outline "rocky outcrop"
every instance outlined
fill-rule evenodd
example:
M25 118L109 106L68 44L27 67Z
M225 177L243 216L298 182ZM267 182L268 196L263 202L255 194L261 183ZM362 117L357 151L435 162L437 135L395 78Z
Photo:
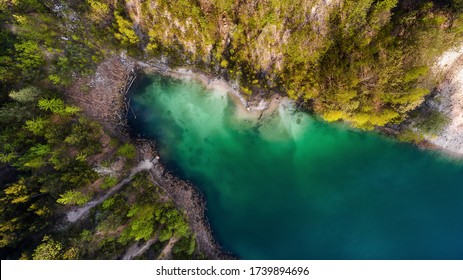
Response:
M426 136L427 140L431 143L443 149L456 154L463 155L463 46L454 50L445 53L436 63L435 70L438 75L443 75L443 80L438 87L436 96L431 103L431 106L443 113L449 118L449 124L441 131L436 135L430 135Z
M207 257L211 259L229 259L233 257L225 253L214 238L207 219L205 215L206 205L206 201L198 189L190 183L180 179L165 169L159 160L159 156L155 148L155 144L151 141L143 139L138 139L137 142L138 149L143 158L151 158L153 165L148 171L154 184L164 190L166 194L170 197L178 209L184 212L188 218L188 222L195 236L197 248L201 252Z
M107 59L99 65L94 75L88 78L81 78L68 89L66 93L67 98L80 107L86 115L99 122L108 131L118 138L127 138L128 132L126 121L128 98L127 93L132 83L134 69L144 69L148 72L152 71L178 78L192 78L212 88L226 87L222 90L233 92L233 88L229 87L223 80L217 79L182 68L173 70L160 62L149 64L131 59L123 53ZM132 137L130 141L136 142L140 157L140 164L133 168L129 176L111 189L104 196L68 213L67 218L68 222L73 223L86 216L92 208L100 204L107 198L118 191L123 186L131 181L134 175L141 171L146 170L150 173L153 183L164 190L167 195L171 198L179 210L183 211L186 215L191 228L195 236L198 250L207 257L213 259L233 258L222 252L212 233L205 215L206 203L200 192L191 184L180 179L166 170L164 166L158 161L159 157L153 142ZM125 257L132 258L146 249L144 245L140 247L136 244L126 253ZM96 171L102 174L109 174L115 171L111 166L107 168L96 167ZM149 243L144 244L149 247Z
M126 4L126 9L133 22L138 35L150 43L147 48L159 51L159 47L177 49L183 54L188 54L189 58L200 59L208 63L214 58L226 59L222 54L234 59L244 60L262 71L270 74L273 70L282 71L285 58L289 52L309 50L315 52L324 46L329 39L325 37L329 30L329 20L331 12L342 4L343 0L302 0L285 3L252 0L239 2L219 3L215 1L205 0L198 1L198 5L179 3L172 5L165 1L154 0L150 1L128 0ZM299 50L294 49L289 45L300 44ZM251 51L242 53L244 47ZM290 36L296 37L291 41ZM140 36L140 30L144 35ZM312 36L304 36L310 33Z

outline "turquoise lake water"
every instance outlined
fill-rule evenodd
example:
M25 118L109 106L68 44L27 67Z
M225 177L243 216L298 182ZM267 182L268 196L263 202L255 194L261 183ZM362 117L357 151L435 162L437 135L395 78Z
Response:
M360 132L339 124L328 124L306 113L296 111L291 103L284 103L272 116L256 121L237 116L235 106L224 91L206 91L196 82L176 80L157 75L146 78L131 91L131 103L137 118L130 113L129 124L144 137L156 140L162 161L177 175L194 183L207 199L207 215L215 236L224 249L243 259L463 259L463 162L446 158L435 152L421 150L411 145L397 142L373 133Z

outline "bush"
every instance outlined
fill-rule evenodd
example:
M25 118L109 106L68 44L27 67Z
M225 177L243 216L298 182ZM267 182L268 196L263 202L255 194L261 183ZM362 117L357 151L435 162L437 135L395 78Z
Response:
M136 156L136 150L135 146L129 143L125 143L118 149L117 154L118 156L122 156L127 158L130 159L134 159Z
M112 176L107 176L104 180L100 188L104 190L108 189L114 186L117 182L117 178Z

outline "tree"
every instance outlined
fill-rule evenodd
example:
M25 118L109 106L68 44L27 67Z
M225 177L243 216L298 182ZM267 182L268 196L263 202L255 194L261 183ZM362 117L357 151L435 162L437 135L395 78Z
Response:
M154 224L155 220L154 217L154 213L155 209L153 205L133 205L126 216L132 218L127 229L122 233L120 241L123 243L127 242L129 239L133 239L137 241L142 240L142 239L147 240L151 238L154 231Z
M90 17L93 21L98 22L102 22L107 21L110 17L110 7L108 4L98 0L87 0L87 1L90 5Z
M16 158L16 154L14 152L10 152L8 153L0 153L0 163L8 163L12 162L12 160Z
M40 99L38 102L38 107L42 110L46 111L50 111L53 113L55 113L63 111L65 107L64 102L64 101L60 99L53 98L51 99Z
M45 99L40 99L38 102L38 107L43 110L46 111L50 111L53 113L64 116L68 116L73 115L79 112L80 110L78 107L66 105L65 104L63 100L55 98L47 99L43 98Z
M164 207L155 211L156 220L160 222L165 227L160 231L159 239L161 242L171 238L172 236L179 237L187 237L190 233L189 227L181 213L177 209L168 207Z
M68 205L83 205L87 203L91 198L91 194L84 194L81 192L74 190L70 190L60 195L60 197L57 201L57 203Z
M174 245L173 252L176 257L184 258L187 257L187 258L191 256L194 252L196 247L196 244L194 236L190 236L187 238L183 238L180 240Z
M12 204L22 203L26 203L31 197L25 184L25 181L22 177L18 182L14 183L8 187L4 189L4 192L7 197Z
M68 260L75 260L79 259L80 255L80 251L78 247L71 247L63 253L63 259Z
M117 155L125 157L129 159L134 159L136 155L136 150L135 146L129 143L125 143L117 150Z
M115 16L118 33L114 34L115 38L119 40L123 46L127 46L134 45L139 43L139 39L137 35L132 27L132 23L124 18L116 12L115 11L114 16Z
M62 259L62 255L63 247L61 243L54 240L49 236L47 235L43 237L42 242L34 251L33 255L33 259L36 260L57 260Z
M37 232L47 225L47 220L43 218L48 216L49 212L47 205L44 201L42 196L37 196L37 189L30 178L21 178L16 182L9 185L0 193L0 247L13 247L26 237Z
M18 68L20 68L22 72L22 77L26 80L32 80L40 76L40 69L42 65L44 65L45 61L42 55L42 51L41 51L37 42L31 41L25 41L20 43L15 44L16 53L17 53L16 59Z
M25 127L35 135L43 135L44 133L44 129L46 124L48 124L48 120L45 119L40 117L38 117L32 120L27 120L25 126Z
M22 89L18 91L11 91L9 95L10 98L18 102L23 103L33 102L36 101L41 94L41 90L38 88L31 86Z

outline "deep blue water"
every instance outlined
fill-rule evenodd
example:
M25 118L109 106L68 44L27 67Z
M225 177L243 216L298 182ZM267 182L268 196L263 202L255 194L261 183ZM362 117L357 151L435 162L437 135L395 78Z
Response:
M206 90L196 83L157 76L150 76L134 89L131 96L131 104L137 117L129 120L130 125L141 134L156 141L163 162L182 178L192 181L206 197L208 210L206 214L217 239L223 248L244 259L463 259L463 163L434 152L421 150L411 145L397 142L373 133L357 131L340 124L327 124L308 114L296 111L291 103L283 103L271 117L255 120L237 114L235 106L224 92Z

